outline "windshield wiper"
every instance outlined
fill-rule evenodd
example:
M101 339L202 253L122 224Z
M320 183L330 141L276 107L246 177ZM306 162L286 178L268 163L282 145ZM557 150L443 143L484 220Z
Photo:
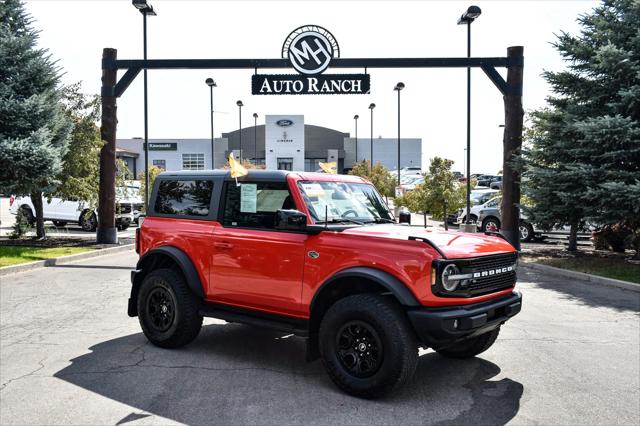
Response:
M318 223L325 223L330 224L343 223L347 222L349 223L353 223L359 225L364 225L364 223L363 222L347 218L334 218L327 221L324 221L326 220L315 222Z
M378 217L377 217L372 220L367 221L366 223L396 223L394 220L386 218Z

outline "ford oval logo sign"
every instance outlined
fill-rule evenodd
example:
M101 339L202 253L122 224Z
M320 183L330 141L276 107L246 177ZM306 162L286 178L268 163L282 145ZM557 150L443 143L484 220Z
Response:
M292 120L285 119L281 119L276 122L276 126L277 125L281 127L286 127L290 126L294 124Z

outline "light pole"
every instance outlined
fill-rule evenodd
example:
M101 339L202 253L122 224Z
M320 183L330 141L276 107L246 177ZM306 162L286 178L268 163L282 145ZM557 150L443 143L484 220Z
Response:
M467 177L466 212L466 225L465 232L470 232L470 193L471 189L470 166L470 143L471 139L470 126L470 120L471 108L470 104L471 100L471 68L469 65L467 68L467 149L466 153L467 161L466 167ZM467 58L471 58L471 24L481 13L481 9L476 6L470 6L464 14L459 19L457 23L459 25L467 25Z
M144 122L144 142L145 164L145 194L144 205L145 213L148 213L149 187L149 175L148 170L149 166L148 155L148 111L147 88L147 73L146 62L143 71ZM143 59L147 61L147 15L152 16L157 16L152 6L145 0L132 0L132 3L135 8L139 10L143 17Z
M398 94L398 136L397 157L398 155L397 162L397 171L398 187L400 184L401 175L400 170L401 165L400 156L401 151L400 146L401 137L400 139L400 94L401 90L405 87L404 83L398 82L394 88L394 89Z
M374 103L371 103L368 108L370 109L371 113L371 122L370 151L371 156L370 159L370 170L372 170L373 164L373 111L376 106Z
M243 104L244 103L240 100L239 99L236 103L239 108L239 141L240 154L239 156L241 164L242 162L243 153L242 148L242 132L241 115L241 111Z
M354 115L355 127L355 162L357 165L358 161L358 123L359 115Z
M215 82L212 78L206 78L205 83L210 87L210 112L211 118L210 116L211 130L211 153L212 171L215 167L214 156L214 122L213 117L214 113L213 104L213 88L217 86Z
M253 114L254 120L254 163L257 167L257 122L258 114L256 113Z

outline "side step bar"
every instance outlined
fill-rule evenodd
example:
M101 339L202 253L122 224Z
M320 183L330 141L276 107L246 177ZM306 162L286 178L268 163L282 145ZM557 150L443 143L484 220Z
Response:
M233 322L246 324L294 334L303 337L308 337L308 321L300 319L289 317L253 311L221 304L209 303L205 303L199 311L200 315L224 320L228 322Z

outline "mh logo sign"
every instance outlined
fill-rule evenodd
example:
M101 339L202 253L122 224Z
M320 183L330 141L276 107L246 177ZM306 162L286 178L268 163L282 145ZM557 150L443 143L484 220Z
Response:
M339 58L339 47L332 34L327 30L318 26L303 26L293 31L286 39L282 51L282 57L290 60L292 65L299 73L307 75L314 75L322 73L329 65L331 60L334 56Z

